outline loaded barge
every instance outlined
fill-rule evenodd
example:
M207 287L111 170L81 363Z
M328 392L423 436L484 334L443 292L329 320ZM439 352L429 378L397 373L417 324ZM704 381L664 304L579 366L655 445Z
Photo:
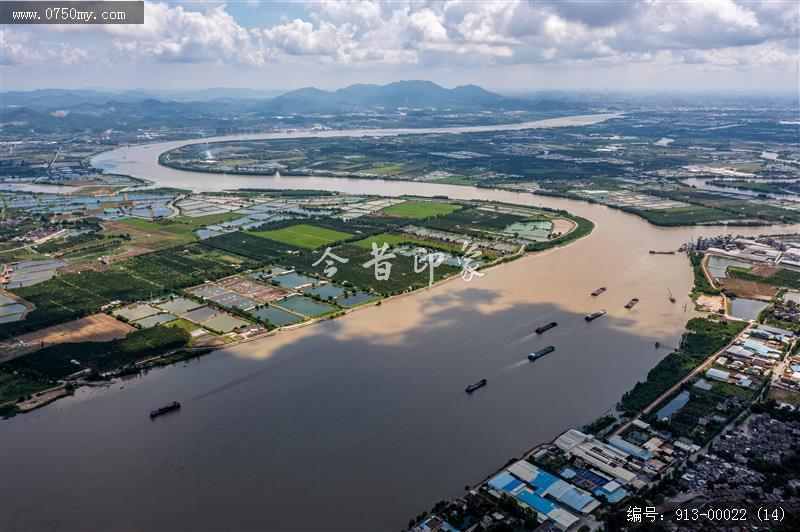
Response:
M584 319L588 322L592 321L606 314L607 310L603 309L602 310L586 315Z
M528 361L534 361L554 351L555 347L551 345L536 351L528 355Z
M557 322L551 322L547 324L539 327L534 331L538 334L541 334L552 328L556 327L558 325Z
M172 403L162 406L154 410L150 410L149 415L150 418L154 418L174 410L180 409L181 407L180 403L174 400Z
M593 296L598 296L600 295L608 289L605 287L601 287L590 293Z
M487 384L487 379L484 378L477 382L468 386L465 390L466 392L470 394L479 389Z
M632 309L639 301L639 299L638 298L634 298L630 300L625 306L626 309Z

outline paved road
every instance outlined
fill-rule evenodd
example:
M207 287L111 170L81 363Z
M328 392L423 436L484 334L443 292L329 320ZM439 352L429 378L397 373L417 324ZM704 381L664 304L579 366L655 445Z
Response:
M684 384L711 367L718 356L723 353L734 343L752 327L752 325L748 325L727 344L708 358L708 359L692 371L649 404L637 415L607 436L608 437L621 434L625 432L635 420L639 419L651 411L664 400L680 389Z

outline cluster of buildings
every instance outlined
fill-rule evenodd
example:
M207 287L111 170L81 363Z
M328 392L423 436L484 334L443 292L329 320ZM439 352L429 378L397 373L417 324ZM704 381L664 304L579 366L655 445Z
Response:
M768 477L773 476L754 464L753 459L778 466L795 451L796 443L800 437L800 421L780 421L767 414L753 414L739 426L727 429L714 442L710 453L703 455L696 461L689 463L678 479L678 486L681 491L671 499L683 508L693 506L696 502L709 508L746 508L752 515L758 508L782 508L787 516L800 510L800 497L796 496L800 488L800 481L791 478L785 486L775 486ZM694 529L703 529L704 522L681 523Z
M706 370L705 377L710 380L735 384L744 388L749 388L753 383L752 377L759 377L763 376L780 364L783 353L794 340L796 336L790 331L764 325L759 325L745 332L743 336L727 349L724 354L715 360L715 367Z
M695 248L717 255L756 264L764 264L779 267L800 270L800 242L783 242L779 240L767 238L751 239L727 235L722 237L710 238L699 238Z
M51 239L57 238L66 234L69 230L56 227L40 227L27 232L23 235L16 236L11 239L14 242L27 242L35 244L39 244L47 241Z
M590 472L614 483L604 485L594 493L603 495L610 503L620 500L629 492L643 487L667 471L678 461L699 448L690 441L682 439L674 439L667 433L657 430L649 424L641 420L636 420L624 433L609 437L606 442L574 429L569 430L555 440L554 445L568 457L571 465L561 471L569 477L573 471L580 473Z
M800 352L794 349L794 352L788 354L782 363L775 371L775 377L773 381L773 386L790 390L797 392L800 391Z
M706 455L694 464L690 465L680 478L679 485L685 491L712 497L720 503L726 503L731 507L741 505L746 497L746 492L756 492L761 496L765 495L760 487L764 480L764 476L743 465L730 461L715 455Z
M95 170L85 167L78 162L61 161L59 162L53 162L48 169L48 173L51 181L69 181L81 178L89 175L96 174Z
M800 421L779 421L765 414L755 414L750 417L742 427L723 434L714 444L714 453L731 457L735 463L746 464L750 458L754 457L779 465L800 439Z
M800 324L800 305L797 300L784 298L784 300L774 303L770 312L771 317L777 320L796 324Z
M524 459L512 464L487 482L489 496L499 499L502 493L508 494L519 502L535 511L541 521L550 520L560 528L565 530L580 521L580 515L592 513L601 503L588 492L539 468Z
M543 526L559 530L572 530L585 526L595 530L598 526L597 514L606 504L620 502L631 493L651 483L672 470L700 447L685 439L675 439L638 419L625 433L603 440L575 429L564 432L554 442L537 447L524 459L513 462L459 499L453 500L431 516L416 523L412 530L416 532L464 530L472 530L478 525L488 529L494 524L521 525L508 507L510 500L521 510L532 513ZM472 516L457 522L451 516Z
M724 247L709 247L706 252L735 259L747 261L755 263L764 263L775 264L781 256L781 251L769 245L760 243L755 240L743 238L735 238L732 243Z

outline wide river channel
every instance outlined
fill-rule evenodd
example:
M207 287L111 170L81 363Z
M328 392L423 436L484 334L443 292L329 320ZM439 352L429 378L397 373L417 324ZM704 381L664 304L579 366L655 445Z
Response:
M209 191L242 187L324 189L358 194L444 196L461 199L481 199L564 209L594 221L594 233L572 244L496 267L468 284L460 279L333 320L279 334L100 388L86 389L37 411L0 422L0 530L397 530L436 501L457 495L527 449L602 415L679 341L686 321L695 315L688 297L693 278L686 255L650 255L649 249L670 250L698 237L729 231L719 227L660 228L618 210L577 201L496 190L413 182L307 177L244 177L180 171L158 166L157 155L186 141L121 148L94 157L95 166L152 180L157 184ZM150 421L147 410L173 400L182 401L182 411ZM318 133L348 136L423 132L390 130ZM557 351L531 364L525 355L548 344ZM731 229L749 235L799 229L784 227ZM589 117L524 127L590 124ZM463 388L484 377L489 385L470 396ZM582 316L605 307L609 315L588 324ZM533 329L552 320L560 325L538 337ZM632 296L642 300L632 311L622 307ZM609 289L597 298L588 293L602 285ZM294 135L272 134L261 138L279 138ZM669 303L668 288L679 300Z

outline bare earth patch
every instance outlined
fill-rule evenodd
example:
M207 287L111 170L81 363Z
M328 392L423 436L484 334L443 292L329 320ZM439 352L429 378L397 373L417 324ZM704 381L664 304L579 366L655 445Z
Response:
M782 268L772 266L764 265L757 265L751 269L748 273L759 277L766 278L774 274L779 272Z
M722 278L718 280L723 289L734 294L739 297L744 298L762 300L771 300L780 290L776 287L753 281L740 279Z
M708 312L715 313L723 309L723 298L720 294L715 296L702 294L696 299L696 304L704 310Z
M551 220L553 224L552 234L557 234L564 235L570 232L575 229L577 225L574 221L564 218L558 217L560 218L554 218Z
M789 404L796 407L800 405L800 392L772 386L769 391L768 397L782 404Z
M30 399L18 402L16 405L20 410L27 411L32 410L66 395L66 391L63 386L55 389L43 391L33 395Z
M104 313L99 313L69 322L56 325L22 335L5 343L5 345L0 346L0 363L54 344L85 342L105 342L124 337L136 328Z

